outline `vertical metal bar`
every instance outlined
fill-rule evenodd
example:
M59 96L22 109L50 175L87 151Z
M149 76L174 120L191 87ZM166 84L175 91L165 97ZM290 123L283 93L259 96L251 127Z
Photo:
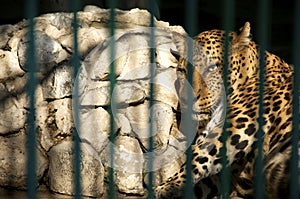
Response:
M27 198L33 199L37 199L37 194L36 190L37 186L36 166L37 162L36 157L37 157L36 152L37 143L36 142L35 113L35 93L37 81L36 76L36 70L37 66L35 48L35 42L34 25L35 27L34 18L37 13L37 0L27 0L25 4L26 4L26 14L28 18L29 22L29 45L27 53L27 58L26 62L28 70L29 76L27 83L27 91L29 98L29 112L27 120L28 125L27 144L27 176Z
M153 141L153 110L152 106L154 105L154 91L155 87L154 83L155 67L154 62L155 64L155 30L154 17L153 13L154 13L155 2L156 1L152 0L149 2L150 18L150 61L150 66L149 71L150 69L150 75L149 102L149 116L150 120L149 127L149 157L148 157L150 161L147 162L147 167L149 172L148 179L149 185L147 198L150 199L154 198L153 185L153 165L154 159L153 152L154 148Z
M198 17L197 18L198 5L198 1L194 0L186 0L185 3L185 23L187 32L191 35L195 36L197 31ZM187 199L193 198L193 191L192 168L192 163L193 155L191 146L187 146L186 155L186 183L184 189L184 198ZM193 131L192 126L192 118L193 96L193 92L191 89L187 89L187 93L186 93L188 97L187 102L187 118L184 125L186 130L185 134L189 135L188 134ZM194 70L193 65L192 63L188 62L187 69L187 79L190 85L193 85L193 74ZM188 44L188 59L186 60L193 60L193 46L192 42L188 39L187 38Z
M255 163L254 188L254 197L258 199L264 198L265 181L265 177L263 169L263 152L264 134L263 130L264 120L263 116L264 110L263 102L264 98L264 93L265 71L265 52L267 44L268 39L267 35L268 31L267 26L268 28L269 16L269 7L270 5L268 0L259 0L258 15L258 40L260 57L259 64L259 115L258 120L259 126L258 131L256 136L257 140L257 147L258 151Z
M299 114L299 97L300 79L299 81L300 73L300 59L299 55L300 45L300 37L299 39L300 31L300 0L296 0L295 11L295 17L294 24L295 22L294 33L294 37L293 56L294 68L293 91L293 110L292 114L293 114L292 142L291 165L290 164L291 170L290 168L291 174L291 180L290 185L291 183L290 192L290 197L291 199L295 198L299 198L299 189L298 191L299 185L298 178L299 174L298 163L299 160L298 147L300 131L299 126L300 121Z
M115 9L117 1L115 0L107 0L110 10L109 27L110 37L111 39L109 49L110 47L110 64L111 62L110 69L109 77L110 83L110 90L111 102L112 106L115 103L113 95L114 88L116 83L115 65L114 61L115 57L115 36L114 38L115 32ZM112 199L116 199L114 184L114 146L115 140L114 129L115 125L112 112L110 109L110 134L109 138L111 143L110 148L110 163L111 167L109 169L109 181L108 194L108 198Z
M228 67L229 63L228 64L229 48L229 34L232 30L234 26L234 22L235 8L234 10L235 5L235 1L233 0L223 0L223 6L224 10L223 15L222 27L225 31L225 38L224 55L223 60L224 58L223 75L224 85L226 96L228 96L232 93L229 93L229 86L230 86L228 82L229 71ZM223 146L220 151L222 159L222 169L220 177L221 185L221 192L222 198L229 198L230 187L231 181L230 177L231 177L229 168L227 166L227 151L226 142L229 136L227 129L230 125L228 121L226 120L224 124L223 131L221 138L221 140L223 144ZM228 115L230 110L229 108L226 108L226 115Z
M79 121L76 130L74 129L73 137L74 139L74 158L73 162L74 168L74 188L75 193L74 198L77 199L81 199L81 158L80 137L80 128L79 107L79 93L78 82L76 82L74 86L75 86L74 91L74 97L73 95L74 101L75 115L75 121ZM72 62L74 73L74 77L75 79L80 67L78 48L78 22L77 13L79 9L79 0L72 1L73 20L72 24L73 30L73 49Z

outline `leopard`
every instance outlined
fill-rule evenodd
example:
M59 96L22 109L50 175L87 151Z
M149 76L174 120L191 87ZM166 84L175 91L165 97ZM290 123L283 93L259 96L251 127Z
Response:
M188 75L189 56L191 56L193 69L191 84L193 88L194 99L191 106L193 117L199 124L197 135L192 146L191 175L191 182L195 188L188 190L184 187L187 182L187 163L183 164L177 172L165 182L154 188L155 197L161 199L182 198L186 191L193 192L195 198L221 198L221 170L227 167L230 171L230 188L228 194L230 198L254 198L255 163L259 152L257 148L259 141L261 141L261 157L263 164L264 185L263 189L265 198L288 198L290 177L289 166L292 147L291 142L292 138L293 78L294 71L293 66L288 64L278 56L266 50L261 50L260 46L252 39L250 23L246 22L237 32L232 32L216 29L202 32L193 38L192 47L188 47L190 43L185 35L173 34L173 38L177 50L170 50L178 62L178 72L186 79ZM177 90L183 97L186 86L178 81ZM224 108L226 113L222 124L222 114L220 114ZM263 91L262 101L260 106L260 91ZM225 91L225 105L221 103ZM260 82L260 77L263 73L264 82ZM260 73L262 62L264 70ZM226 131L227 137L223 138ZM192 51L192 55L188 55L190 51ZM223 75L227 70L227 76ZM225 155L221 152L225 150Z

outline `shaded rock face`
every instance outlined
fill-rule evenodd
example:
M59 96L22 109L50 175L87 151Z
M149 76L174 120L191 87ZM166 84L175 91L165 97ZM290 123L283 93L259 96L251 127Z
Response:
M6 137L0 137L0 158L1 156L0 166L1 170L0 181L1 186L15 187L19 189L26 189L27 171L27 158L28 154L26 150L26 136L23 128L19 130L18 134ZM38 178L41 178L44 174L45 171L48 166L48 160L46 155L39 147L37 150L37 167L36 173Z
M46 183L51 190L57 193L74 195L74 169L73 165L74 151L73 133L77 131L81 140L81 169L82 195L96 197L103 194L109 166L114 168L116 189L122 193L142 195L146 194L147 175L148 171L154 171L154 184L161 183L176 172L184 160L184 153L187 141L186 136L178 130L180 110L178 109L180 102L175 87L175 82L178 78L177 63L169 49L176 50L173 32L186 34L181 27L171 26L165 22L155 20L155 30L149 28L150 15L147 11L136 9L128 11L117 10L115 19L116 25L113 45L108 29L109 11L93 6L88 6L78 14L78 50L80 58L80 67L78 74L74 74L71 58L74 51L72 23L73 17L71 13L60 13L46 14L36 18L35 35L37 66L36 76L38 80L35 93L36 123L38 164L36 172L39 182ZM27 119L29 104L25 86L28 79L26 52L28 48L28 24L25 20L15 25L0 26L0 134L0 186L5 186L26 189L26 151ZM116 80L114 84L110 83L111 66L112 60L115 67ZM150 32L155 32L154 40L155 44L151 43ZM111 46L115 48L113 61L111 57ZM155 55L150 62L151 52L152 48ZM150 137L153 142L153 146L149 145ZM75 87L79 91L73 96ZM149 99L153 93L153 102ZM152 134L148 133L151 127Z
M74 171L75 173L74 164L74 147L72 141L66 141L52 147L48 154L49 156L49 179L50 189L55 192L60 193L71 195L75 195L74 184ZM103 180L104 170L103 166L95 154L89 152L92 150L90 146L86 146L84 142L81 146L82 149L81 154L81 162L82 166L81 171L81 183L82 195L87 196L91 196L95 197L100 196L103 192L103 186L104 182Z

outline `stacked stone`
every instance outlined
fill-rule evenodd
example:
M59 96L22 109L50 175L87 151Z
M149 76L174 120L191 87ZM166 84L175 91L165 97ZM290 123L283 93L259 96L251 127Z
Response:
M38 68L36 72L38 83L36 89L36 127L38 148L37 149L37 176L40 183L45 183L53 192L74 195L74 171L73 166L74 152L73 133L79 133L81 140L81 179L83 195L96 197L103 195L108 168L112 166L115 170L115 182L117 190L123 193L143 195L145 191L143 184L147 182L147 172L154 171L154 184L160 183L176 172L182 163L186 144L185 135L178 130L179 101L175 87L177 76L177 62L170 52L170 49L176 50L172 35L173 30L184 35L184 31L181 27L171 26L165 22L155 20L155 46L150 42L150 15L147 11L136 9L129 11L116 10L114 44L112 45L108 29L109 11L93 6L87 6L83 11L78 13L78 49L81 67L78 74L74 77L71 59L73 52L73 17L71 13L51 13L35 18L36 55ZM28 79L26 63L26 51L28 47L28 22L25 20L17 24L0 26L0 174L0 186L26 189L26 153L27 117L29 108L28 97L25 86ZM111 46L115 46L114 61L116 80L115 86L110 84ZM153 130L152 136L154 152L150 152L149 139L150 122ZM154 102L150 108L150 84L154 87ZM74 107L74 84L78 90L78 106ZM153 46L155 53L154 62L150 64L150 50ZM110 130L111 118L114 123L114 131ZM79 121L73 120L75 114L78 114ZM154 71L152 80L150 73L151 67ZM148 167L150 160L152 167Z

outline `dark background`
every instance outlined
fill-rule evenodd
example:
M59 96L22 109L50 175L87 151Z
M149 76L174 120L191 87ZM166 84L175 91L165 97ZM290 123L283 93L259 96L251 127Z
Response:
M294 11L294 5L296 0L270 0L269 14L268 34L267 49L271 52L278 55L289 63L292 63L293 59L292 51L293 45ZM198 15L196 19L192 18L190 22L197 22L197 32L212 29L222 29L222 18L224 10L222 4L224 0L198 0L197 5ZM257 42L257 24L260 19L258 17L258 8L259 0L236 0L234 7L234 30L238 30L247 21L250 21L253 38ZM157 2L157 8L154 14L161 20L168 22L172 25L180 25L186 28L186 22L187 20L185 16L186 5L185 0L161 0ZM25 18L25 0L1 0L0 9L0 24L13 24ZM39 14L50 12L65 11L71 11L68 2L72 2L72 0L40 0L41 3L38 6ZM146 8L148 7L147 2L150 0L120 0L117 6L118 8L127 9L134 7ZM92 4L107 8L108 6L106 0L81 0L81 8L85 5Z

